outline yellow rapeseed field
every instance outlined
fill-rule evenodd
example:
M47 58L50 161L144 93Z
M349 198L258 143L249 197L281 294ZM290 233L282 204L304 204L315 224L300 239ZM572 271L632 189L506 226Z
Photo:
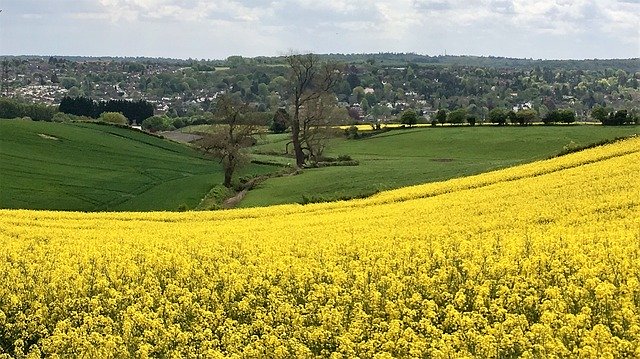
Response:
M281 358L412 358L640 358L640 139L636 138L577 153L491 173L386 192L367 199L302 206L294 205L214 212L160 213L84 213L0 210L0 357L44 356L102 358L186 357Z

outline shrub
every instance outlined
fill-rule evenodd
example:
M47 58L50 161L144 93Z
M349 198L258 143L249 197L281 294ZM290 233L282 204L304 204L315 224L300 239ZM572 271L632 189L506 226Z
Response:
M356 139L360 138L358 127L354 125L353 125L348 128L344 130L345 136L349 139Z
M467 122L470 124L468 125L475 126L476 122L477 121L475 116L468 116L467 118Z
M99 116L98 120L103 122L115 124L124 125L128 124L128 120L122 113L116 112L104 112Z
M616 126L633 124L637 122L635 118L629 114L627 110L618 110L618 111L610 113L608 117L607 117L602 121L603 125Z
M166 131L175 129L170 118L165 116L153 116L144 120L141 125L143 129L153 132L158 131Z
M54 122L67 122L71 120L71 119L70 115L65 114L61 112L57 112L53 117L52 120Z

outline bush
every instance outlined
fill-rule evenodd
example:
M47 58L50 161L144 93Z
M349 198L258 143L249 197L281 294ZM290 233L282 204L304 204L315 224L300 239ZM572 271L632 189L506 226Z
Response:
M618 111L610 113L602 122L603 125L613 126L628 125L637 123L637 119L630 115L627 110L618 110Z
M358 127L354 125L353 125L348 128L344 130L345 135L347 139L356 139L360 138Z
M467 118L467 122L470 124L468 125L475 126L476 122L477 121L475 116L468 116Z
M61 112L58 112L53 116L52 121L55 122L67 122L71 121L71 119L70 115L65 114Z
M175 129L172 123L172 119L165 116L153 116L144 120L141 125L143 129L153 132L160 131L167 131Z
M98 119L98 120L103 122L124 125L128 124L128 120L122 113L116 112L103 112Z
M182 128L186 126L186 122L181 118L175 118L172 123L175 128L177 129Z

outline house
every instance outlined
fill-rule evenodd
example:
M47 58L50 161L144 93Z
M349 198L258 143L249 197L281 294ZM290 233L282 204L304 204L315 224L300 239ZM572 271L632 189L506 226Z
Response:
M528 109L532 109L533 107L531 102L526 102L524 103L518 104L514 106L512 108L514 112L519 112L517 111Z

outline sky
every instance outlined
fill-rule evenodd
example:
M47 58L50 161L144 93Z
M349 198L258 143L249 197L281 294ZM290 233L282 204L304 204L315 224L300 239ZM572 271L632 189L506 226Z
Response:
M410 52L434 56L444 54L457 55L497 56L542 59L626 58L640 57L640 0L331 0L4 0L0 0L0 55L38 55L133 56L208 59L224 59L232 55L252 57L284 55L291 52L342 53Z

